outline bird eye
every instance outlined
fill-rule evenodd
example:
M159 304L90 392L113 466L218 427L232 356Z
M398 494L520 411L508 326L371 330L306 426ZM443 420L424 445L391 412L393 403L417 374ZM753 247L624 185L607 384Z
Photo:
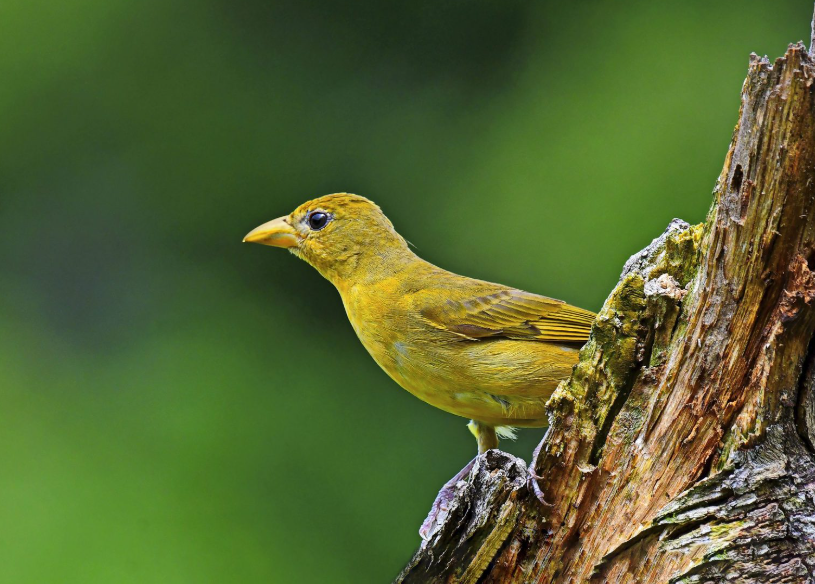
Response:
M316 211L309 214L307 219L309 227L313 230L320 230L325 227L329 220L329 216L326 212Z

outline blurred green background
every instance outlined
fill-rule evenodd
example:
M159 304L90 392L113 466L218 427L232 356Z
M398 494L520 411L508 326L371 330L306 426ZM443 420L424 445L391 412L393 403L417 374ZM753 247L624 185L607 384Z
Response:
M245 232L317 195L346 190L372 197L425 258L453 271L538 292L596 310L615 283L624 262L676 218L702 221L730 139L750 51L779 57L789 42L808 37L812 1L532 3L516 1L380 2L205 0L6 0L0 8L0 583L388 582L399 572L419 543L417 530L440 486L472 457L475 446L463 420L426 406L390 381L358 344L334 289L309 266L276 249L240 244ZM527 459L544 430L527 430L505 448Z

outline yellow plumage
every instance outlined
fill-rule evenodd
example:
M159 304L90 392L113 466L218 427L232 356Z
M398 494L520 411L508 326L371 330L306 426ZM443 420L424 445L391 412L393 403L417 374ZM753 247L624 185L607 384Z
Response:
M478 441L480 452L498 445L495 426L545 426L544 404L561 380L568 376L578 357L578 348L586 341L595 314L553 299L496 284L457 275L430 264L414 254L376 204L362 197L343 193L323 197L304 203L288 216L266 223L248 234L245 240L286 248L311 264L338 288L354 331L373 358L398 384L422 400L445 411L474 420L470 427Z

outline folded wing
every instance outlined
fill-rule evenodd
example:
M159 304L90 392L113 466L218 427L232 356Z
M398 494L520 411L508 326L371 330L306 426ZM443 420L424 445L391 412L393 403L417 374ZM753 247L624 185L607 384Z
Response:
M595 314L589 311L575 307L561 301L514 289L503 289L495 293L462 300L447 300L439 305L426 307L420 313L434 326L471 340L499 337L522 340L576 344L583 344L588 338Z

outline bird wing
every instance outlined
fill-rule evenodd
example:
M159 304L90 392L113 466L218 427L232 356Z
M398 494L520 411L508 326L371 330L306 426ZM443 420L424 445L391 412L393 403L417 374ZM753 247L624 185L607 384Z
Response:
M440 304L424 308L419 312L436 328L446 330L467 339L473 340L496 337L502 337L521 340L568 343L584 343L587 339L596 314L586 310L572 306L562 301L514 289L504 289L495 293L461 300L448 300Z

